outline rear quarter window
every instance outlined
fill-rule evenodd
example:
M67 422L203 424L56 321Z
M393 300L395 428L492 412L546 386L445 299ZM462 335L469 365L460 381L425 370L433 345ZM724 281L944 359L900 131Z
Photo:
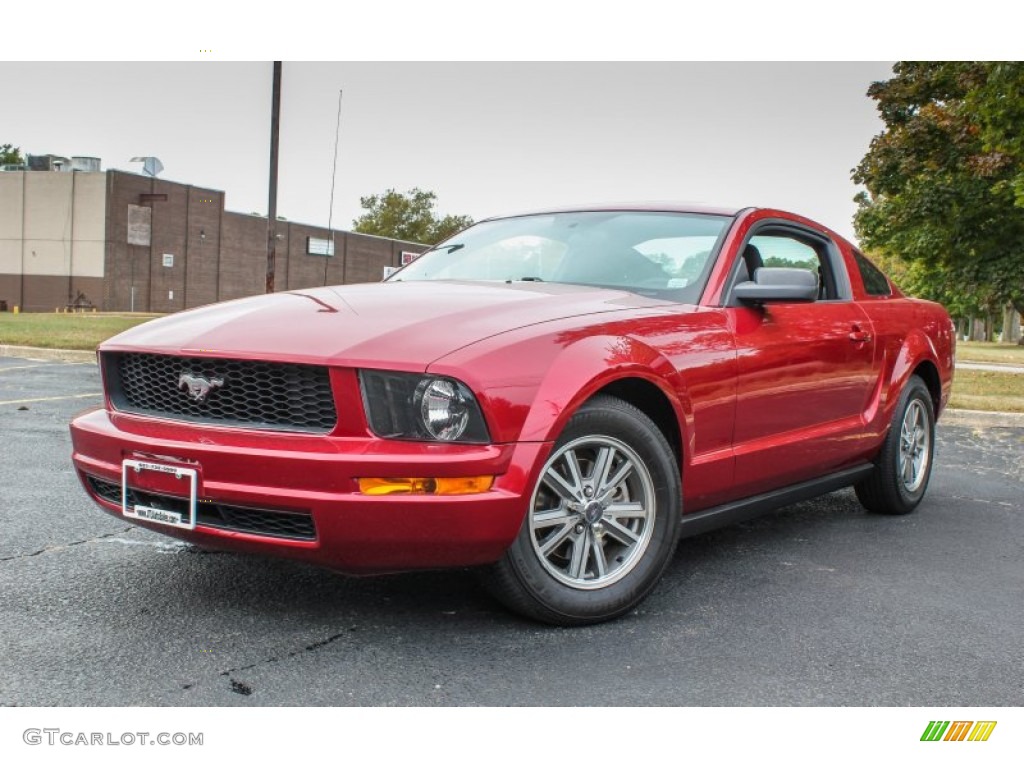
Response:
M854 255L862 281L865 290L868 295L877 296L890 296L892 293L891 288L885 275L860 252L854 250Z

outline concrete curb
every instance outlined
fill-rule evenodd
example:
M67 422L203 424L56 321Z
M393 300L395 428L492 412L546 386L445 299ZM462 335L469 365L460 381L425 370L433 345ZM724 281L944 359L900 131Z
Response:
M51 361L78 363L96 363L96 356L95 351L74 350L39 348L23 346L0 344L0 357L12 357Z
M940 424L955 426L1002 427L1024 427L1024 413L982 411L963 409L951 409L947 408L940 418Z
M958 370L969 370L980 371L1015 374L1019 375L1024 373L1024 366L1016 364L994 363L968 362L958 362L955 367Z

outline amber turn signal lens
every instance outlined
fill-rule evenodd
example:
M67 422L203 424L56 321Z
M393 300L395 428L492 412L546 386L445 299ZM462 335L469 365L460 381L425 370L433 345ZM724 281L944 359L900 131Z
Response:
M494 476L477 476L458 478L362 478L358 479L360 492L367 495L412 494L443 495L460 495L484 492L491 488Z

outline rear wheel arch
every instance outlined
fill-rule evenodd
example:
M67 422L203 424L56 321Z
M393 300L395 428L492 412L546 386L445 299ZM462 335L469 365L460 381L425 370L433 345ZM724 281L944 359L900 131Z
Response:
M912 375L918 376L925 384L931 396L933 412L937 418L940 409L942 392L941 382L937 367L932 361L926 359L920 362L914 369Z
M874 461L875 466L871 474L855 485L856 495L864 507L873 512L891 515L907 514L916 508L926 493L934 461L935 429L935 406L926 382L918 375L910 375L896 400L889 426L879 452Z
M922 331L916 330L908 334L894 360L888 379L888 389L887 406L885 415L887 420L912 376L917 375L926 385L933 404L933 415L937 416L941 410L943 386L935 348L930 339Z

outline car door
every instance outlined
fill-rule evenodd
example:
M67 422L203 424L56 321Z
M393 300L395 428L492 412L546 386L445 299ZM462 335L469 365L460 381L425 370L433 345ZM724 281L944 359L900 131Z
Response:
M767 221L753 228L737 252L729 290L759 266L811 269L819 276L819 298L811 302L767 302L760 306L745 306L727 297L726 303L735 339L737 358L737 398L733 443L735 455L735 495L747 496L823 475L853 463L867 437L863 415L871 399L875 345L870 320L854 301L840 252L832 241L817 232L786 222Z

